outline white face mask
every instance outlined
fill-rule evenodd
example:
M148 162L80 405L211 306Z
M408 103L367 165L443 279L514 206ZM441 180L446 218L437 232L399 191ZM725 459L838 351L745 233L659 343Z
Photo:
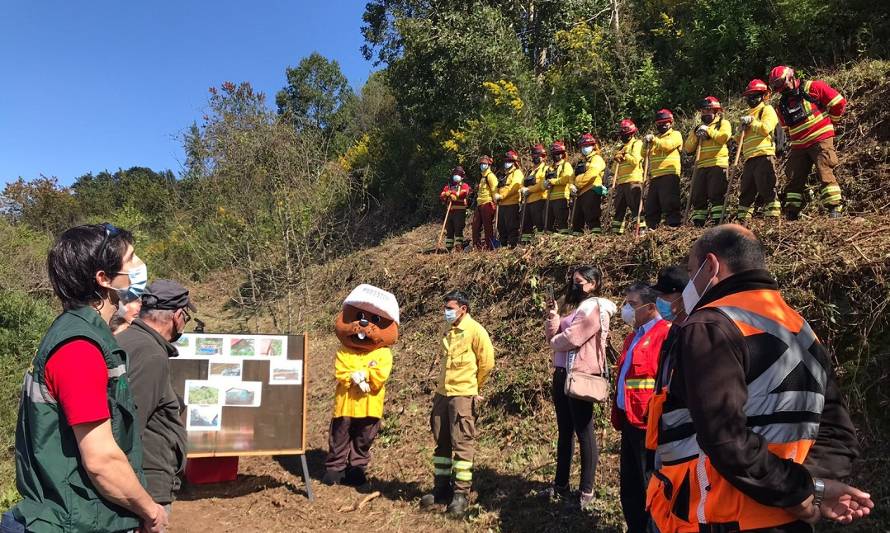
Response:
M504 169L509 170L511 167L512 169L513 163L511 162L505 162L504 165Z
M489 169L489 166L490 165L482 163L484 164L480 164L480 171L484 173L486 171Z
M457 320L458 316L458 312L456 309L446 308L444 312L444 317L445 321L449 324L453 324Z
M459 175L453 175L452 177L452 181L456 184L460 183L462 181L462 177Z
M589 155L593 152L593 147L591 146L585 146L581 148L581 150L582 154L586 156Z
M622 308L621 313L622 320L631 327L635 327L635 310L629 303L625 303Z
M684 308L688 316L691 313L695 306L710 287L711 283L710 280L700 295L694 285L694 281L700 273L705 265L706 261L703 261L695 275L688 282L682 293ZM718 266L718 273L719 271L719 264Z

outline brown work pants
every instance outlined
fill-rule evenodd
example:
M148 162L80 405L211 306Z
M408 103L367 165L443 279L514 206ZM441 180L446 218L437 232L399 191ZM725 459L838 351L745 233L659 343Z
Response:
M492 249L493 245L494 235L493 225L495 209L495 205L492 201L486 204L478 205L475 210L472 221L472 239L474 247L478 250L483 249ZM483 242L481 233L484 227L485 239Z
M726 169L718 166L703 167L694 172L694 181L692 185L692 222L698 226L703 226L708 218L708 205L710 202L710 218L716 225L722 217L726 192L728 187Z
M744 221L751 218L754 212L755 202L758 198L764 207L764 215L769 216L779 216L779 206L777 201L775 160L774 156L764 155L750 158L745 161L741 178L739 193L738 219Z
M538 200L532 203L528 203L524 206L525 212L522 230L522 242L527 243L531 241L531 236L534 231L540 232L544 232L544 216L545 200Z
M519 223L520 213L518 203L511 205L503 205L498 207L498 232L502 245L513 247L518 244L519 236Z
M577 234L582 232L585 227L595 233L601 233L601 217L602 197L591 189L579 195L575 200L576 205L573 208L572 232Z
M454 487L457 492L469 492L472 482L473 461L475 453L475 398L471 396L446 396L435 394L430 419L431 428L436 445L434 453L434 461L437 473L447 471L449 466L454 476Z
M821 195L821 202L826 207L834 207L841 204L841 192L833 170L838 164L838 160L833 137L818 142L805 149L791 149L787 162L788 182L784 190L786 209L794 213L799 212L803 205L804 193L810 173L814 165L819 178L822 184Z
M635 226L642 193L642 186L640 182L617 184L614 190L614 207L615 211L612 223L612 231L619 234L623 234L625 230L625 218L628 212L630 212L632 222ZM645 227L645 221L641 218L641 227Z
M329 451L325 463L326 471L344 471L347 466L356 467L364 470L370 461L371 457L370 448L379 431L381 424L381 419L374 417L353 418L349 417L336 417L331 420L329 435Z
M464 244L464 232L466 221L466 214L465 209L452 209L448 215L448 219L445 224L446 232L445 246L449 251L456 245L461 250Z
M681 225L682 215L680 180L678 174L670 174L651 178L645 200L645 217L647 226L651 229L658 227L663 217L668 226L675 227Z

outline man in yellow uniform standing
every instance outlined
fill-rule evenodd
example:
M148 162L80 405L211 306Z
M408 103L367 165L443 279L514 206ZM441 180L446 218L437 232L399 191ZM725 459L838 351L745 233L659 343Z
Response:
M499 188L494 198L499 210L498 217L498 232L500 239L504 245L512 247L518 245L520 227L519 214L520 190L523 186L524 174L518 163L519 159L518 154L512 150L507 150L504 165L505 175L504 186Z
M581 233L585 227L597 234L601 233L601 214L602 198L607 194L607 188L603 186L603 177L606 165L601 155L600 145L598 140L590 133L586 133L581 136L578 144L582 154L582 159L575 167L575 186L577 190L576 205L573 209L572 233L577 235Z
M543 185L548 167L546 160L546 151L543 145L537 143L531 151L534 167L526 177L520 193L525 200L523 223L521 240L523 244L529 244L533 231L543 232L545 230L544 223L544 212L546 201L546 191Z
M779 121L776 111L766 100L768 89L766 83L759 79L754 79L748 85L744 94L750 113L741 117L741 124L744 137L741 147L744 165L740 186L737 220L743 225L747 225L753 216L755 199L759 196L764 206L764 216L769 220L777 220L782 210L777 195L775 162L776 148L773 136Z
M548 224L547 231L556 231L562 234L568 234L568 218L569 214L568 205L568 199L574 189L574 171L572 165L567 161L565 145L562 141L554 141L550 149L552 161L545 176L544 186L549 196L549 210L547 214Z
M479 184L477 188L476 205L471 228L473 245L476 250L493 249L494 231L493 224L495 212L494 196L497 191L497 178L490 168L493 161L489 155L483 155L480 159L480 171L481 175ZM483 227L485 232L485 241L481 239Z
M715 225L719 223L723 215L724 203L727 187L727 170L729 162L729 154L727 143L732 133L729 121L723 118L723 111L720 103L714 96L708 96L698 104L702 123L689 133L685 141L684 150L691 155L699 152L691 191L692 203L692 220L695 226L702 227L706 224L709 212L708 205L710 201L710 217Z
M657 134L647 134L644 139L649 146L650 154L650 168L651 178L645 202L645 218L648 229L656 229L663 218L669 227L678 227L682 224L680 180L681 164L680 153L683 143L682 134L672 128L674 119L671 110L662 109L657 112L655 121Z
M619 163L614 183L614 218L612 222L612 231L620 235L625 232L625 217L628 210L636 216L642 193L642 141L636 138L637 128L634 122L629 119L623 119L619 125L619 136L623 146L614 157ZM641 221L641 229L645 229L645 221Z
M494 366L494 349L487 331L469 315L469 300L463 292L452 291L444 296L444 317L450 327L443 340L444 356L438 387L435 395L430 419L431 427L436 446L433 459L434 475L434 491L422 497L421 507L428 510L437 504L448 504L447 513L458 518L466 512L472 482L473 460L475 453L475 430L476 404L481 398L479 392Z

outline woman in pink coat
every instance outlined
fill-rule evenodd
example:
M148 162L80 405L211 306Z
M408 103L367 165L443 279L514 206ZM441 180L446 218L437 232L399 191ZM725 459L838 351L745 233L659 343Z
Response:
M606 367L606 346L609 327L609 318L618 310L611 301L598 297L602 283L602 272L592 265L573 268L567 284L562 306L553 300L545 324L545 333L553 353L552 396L556 412L558 429L557 464L554 484L542 493L553 499L570 497L569 476L574 449L574 436L578 438L581 457L581 472L579 504L584 509L588 508L593 500L595 471L598 460L598 449L594 430L593 403L566 396L565 389L568 363L572 370L602 375Z

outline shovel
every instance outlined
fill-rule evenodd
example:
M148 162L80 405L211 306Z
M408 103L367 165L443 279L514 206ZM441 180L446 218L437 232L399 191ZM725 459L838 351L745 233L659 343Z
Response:
M651 152L651 145L646 150L646 151L643 163L643 180L641 186L641 196L636 216L636 222L635 239L640 236L641 217L643 206L644 193L646 192L649 172L649 164Z
M747 130L747 128L742 130L739 140L737 151L732 165L728 171L730 180L727 186L727 190L724 198L723 211L720 219L719 224L723 224L728 210L728 204L735 175L734 171L738 165L743 146L744 141Z
M694 163L689 192L686 209L683 217L684 222L688 222L689 220L691 209L693 192L697 175L701 150L701 141L699 140L697 145Z
M443 238L444 238L447 222L450 215L450 211L452 204L452 200L449 199L445 217L442 226L436 246L436 250L439 250L441 247Z

